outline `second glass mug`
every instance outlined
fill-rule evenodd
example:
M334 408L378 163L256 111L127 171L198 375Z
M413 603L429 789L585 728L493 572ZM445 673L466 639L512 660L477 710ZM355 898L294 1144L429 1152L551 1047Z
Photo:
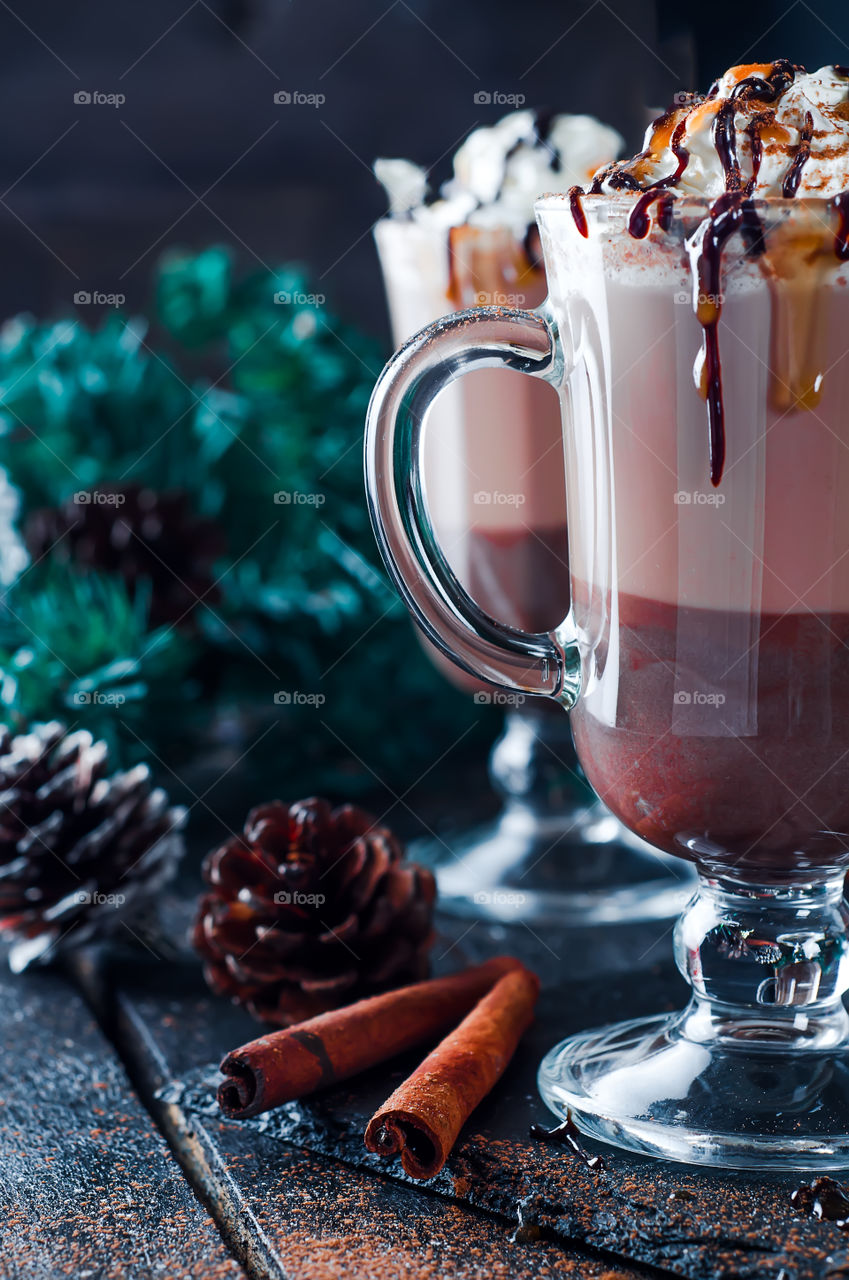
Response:
M443 909L507 922L543 920L564 924L674 917L686 901L692 876L683 863L659 854L626 830L592 794L579 772L568 719L548 700L504 692L505 728L489 755L489 777L503 804L494 819L446 834L419 838L411 854L434 868ZM542 381L491 368L456 383L430 410L422 467L434 529L457 578L485 611L521 629L548 629L568 607L569 591L560 417L556 391ZM536 252L510 226L430 225L396 217L380 219L374 232L397 344L446 313L491 302L531 308L544 301L547 282ZM494 696L431 645L425 650L448 678L483 701Z
M675 958L693 993L686 1011L581 1033L553 1049L542 1063L539 1088L550 1107L606 1141L669 1158L748 1167L839 1168L849 1164L849 1022L840 997L849 985L849 945L842 883L849 858L849 541L849 361L844 361L849 305L846 263L833 253L839 211L822 201L755 201L772 268L763 272L738 232L726 244L719 328L725 469L714 424L709 447L704 396L711 396L687 252L711 213L708 201L681 198L647 237L631 235L632 197L586 197L577 219L567 196L537 203L550 297L536 312L478 308L432 324L397 353L376 385L367 426L366 473L372 516L385 563L428 638L467 671L503 687L554 698L570 712L580 762L598 794L630 829L662 850L696 862L700 886L676 927ZM569 617L552 632L533 635L504 625L480 610L455 577L434 536L420 464L424 418L430 400L453 378L478 367L508 367L548 381L559 390L563 410L572 601Z

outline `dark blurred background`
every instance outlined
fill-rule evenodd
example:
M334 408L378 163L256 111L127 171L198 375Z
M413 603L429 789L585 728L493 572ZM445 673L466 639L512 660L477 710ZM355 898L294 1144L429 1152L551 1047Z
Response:
M0 103L6 123L0 157L0 208L4 245L0 298L3 315L25 308L42 315L71 310L78 289L125 294L128 308L145 304L155 257L167 245L233 244L248 264L300 260L337 310L385 339L387 328L370 229L383 210L382 195L369 170L376 155L407 155L446 177L451 153L471 128L497 119L506 109L474 101L480 91L525 95L526 104L593 113L617 127L636 150L648 115L681 88L704 87L729 64L787 56L810 67L849 59L849 21L844 1L693 5L645 0L523 0L389 0L147 0L143 5L45 0L30 6L5 1L0 8ZM274 103L279 91L324 96L319 105ZM124 95L121 104L75 102L75 94Z

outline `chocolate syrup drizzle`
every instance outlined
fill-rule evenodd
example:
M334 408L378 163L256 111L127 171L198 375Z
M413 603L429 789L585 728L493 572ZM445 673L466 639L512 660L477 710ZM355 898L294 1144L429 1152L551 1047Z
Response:
M571 213L577 229L584 238L588 238L588 225L584 209L582 203L583 189L579 186L573 186L568 193Z
M597 1154L591 1155L587 1152L581 1140L581 1135L569 1112L563 1122L551 1129L536 1123L530 1124L529 1135L533 1140L543 1143L567 1147L587 1169L593 1172L606 1170L603 1157Z
M838 215L838 226L835 238L835 253L840 260L849 260L849 192L844 192L833 198L833 203Z
M782 194L786 199L795 197L801 179L802 171L810 156L814 124L812 114L807 112L804 127L800 135L799 147L782 185Z
M751 177L745 181L738 153L735 117L741 102L775 103L804 68L785 59L774 62L766 76L754 74L741 79L715 113L712 138L724 173L725 192L714 201L707 216L687 243L693 279L694 309L703 329L703 385L707 408L711 483L716 488L722 480L726 453L724 413L718 331L721 308L722 251L728 239L739 230L748 255L755 258L765 251L764 229L753 198L763 156L762 130L775 122L775 112L768 105L752 117L745 129L751 152ZM714 99L720 88L717 80L705 98L695 98L684 107L675 108L657 121L652 136L673 126L669 145L678 165L672 175L643 185L617 160L595 175L589 193L600 194L605 190L632 190L640 193L630 214L628 228L632 238L644 239L650 230L651 206L656 203L656 222L665 231L671 223L675 191L691 158L683 143L690 111L705 101ZM798 148L782 184L782 196L793 199L798 190L804 168L810 157L815 122L808 111L800 136ZM849 191L833 198L838 220L834 249L839 260L849 260ZM583 190L578 187L569 192L570 209L580 235L588 236L587 220L581 201ZM651 143L636 159L652 158ZM838 74L849 76L849 68L834 66Z

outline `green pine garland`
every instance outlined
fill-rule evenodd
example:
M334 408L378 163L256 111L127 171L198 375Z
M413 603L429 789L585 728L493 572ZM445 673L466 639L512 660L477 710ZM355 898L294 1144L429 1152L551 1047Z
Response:
M432 669L379 565L363 495L361 445L365 406L383 359L373 342L329 312L296 268L239 276L229 252L215 247L197 255L171 253L159 264L156 326L115 314L91 332L72 319L47 325L19 316L0 330L0 429L11 484L0 490L0 585L6 593L0 622L0 715L13 724L54 716L88 726L111 742L121 764L151 753L173 768L224 739L235 757L271 725L261 750L248 758L257 793L370 789L378 777L392 787L407 786L463 734L466 748L487 738L493 725ZM28 568L19 537L29 512L65 503L74 493L118 484L187 491L198 515L216 520L228 551L216 568L216 600L193 611L191 628L150 628L144 590L131 599L122 579L44 560Z

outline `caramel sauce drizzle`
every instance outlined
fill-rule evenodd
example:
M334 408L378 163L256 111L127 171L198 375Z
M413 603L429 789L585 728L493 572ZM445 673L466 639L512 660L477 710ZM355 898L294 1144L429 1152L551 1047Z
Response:
M646 238L650 228L650 208L653 203L665 200L665 204L659 204L657 214L658 222L665 218L667 228L670 224L672 211L672 198L668 188L677 185L683 175L689 160L689 153L684 146L682 140L686 130L687 118L686 116L675 125L670 137L670 148L677 162L677 167L674 173L651 184L637 200L629 218L629 233L635 238Z
M775 112L766 105L777 101L804 68L783 58L771 64L757 64L733 69L741 73L729 96L715 107L720 81L714 83L705 98L695 98L688 107L670 111L655 123L648 145L636 158L637 169L641 160L656 160L668 144L678 164L674 172L666 177L644 185L620 162L614 162L598 173L591 184L590 194L601 194L605 188L640 192L629 217L628 229L633 238L644 239L650 231L652 205L656 204L656 224L667 231L672 219L675 190L688 167L689 155L683 141L695 112L713 111L712 139L723 170L725 190L713 203L707 216L687 242L694 287L694 309L703 331L702 387L707 407L711 484L720 485L727 455L718 331L721 308L722 253L727 240L739 230L748 255L756 257L765 252L764 231L753 197L764 153L764 134L775 128ZM815 122L808 111L794 157L782 183L782 196L793 199L798 191L804 168L810 157ZM735 117L741 103L764 102L765 108L755 113L746 127L751 159L751 175L746 181L740 164ZM832 200L839 219L834 251L840 260L849 260L849 191ZM573 188L569 194L571 212L581 236L588 237L587 218L581 202L582 188ZM838 74L849 76L849 68L834 66Z

